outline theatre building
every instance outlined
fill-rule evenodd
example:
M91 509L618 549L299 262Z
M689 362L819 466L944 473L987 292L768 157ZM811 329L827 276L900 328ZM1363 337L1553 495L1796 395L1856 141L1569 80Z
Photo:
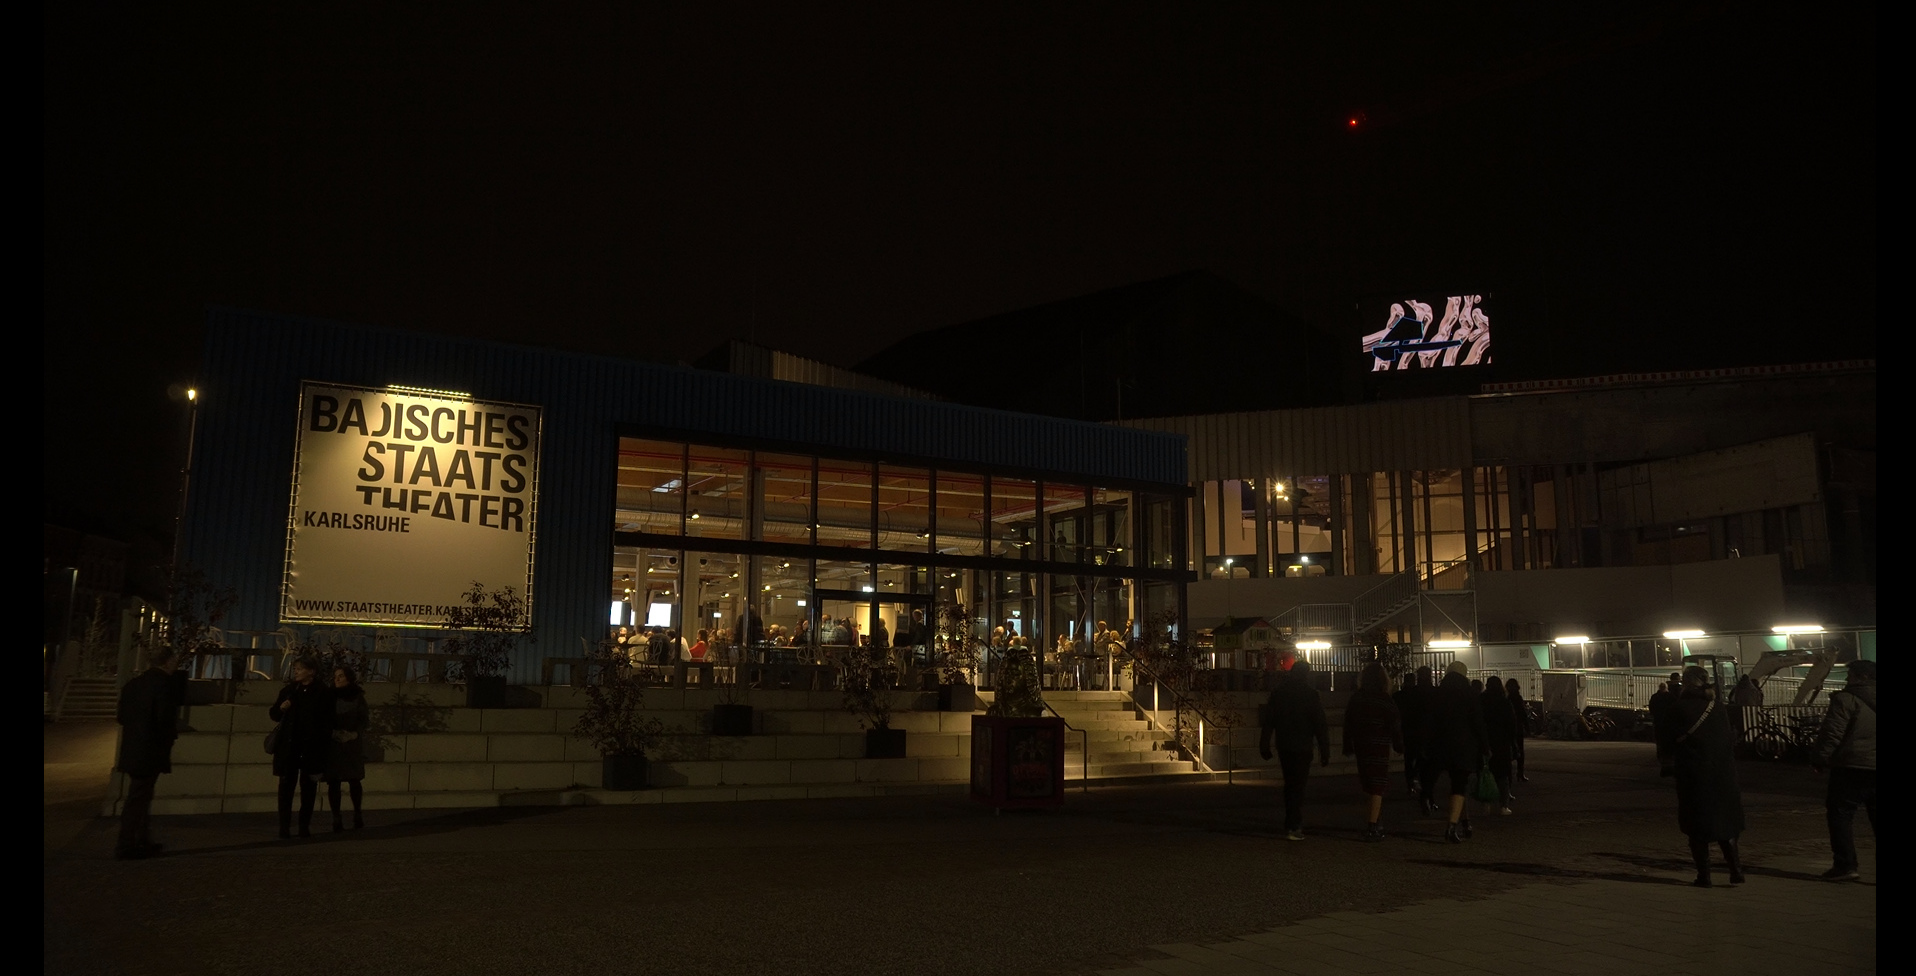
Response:
M571 659L619 629L669 628L691 639L788 646L820 633L922 640L940 601L963 604L979 637L1002 625L1037 649L1084 638L1097 623L1180 617L1188 572L1184 439L1180 435L948 404L874 381L849 389L246 312L218 311L210 317L182 557L239 596L224 625L229 642L285 643L280 631L425 637L473 583L528 595L538 650L512 659L510 680L527 685L550 682L553 661Z

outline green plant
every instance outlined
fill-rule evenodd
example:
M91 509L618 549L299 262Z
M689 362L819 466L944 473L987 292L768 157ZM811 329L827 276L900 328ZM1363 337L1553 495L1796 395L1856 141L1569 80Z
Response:
M1004 652L1004 665L997 689L987 714L996 717L1029 718L1042 716L1045 711L1038 666L1034 655L1028 645L1021 639L1014 639Z
M482 583L475 581L469 590L460 596L462 603L448 609L444 627L458 633L444 642L444 649L456 658L448 665L448 676L454 680L503 676L508 669L511 655L521 642L532 643L537 639L532 634L527 602L511 585L489 592Z
M184 660L193 656L220 653L225 647L216 627L237 602L237 592L232 588L215 585L205 573L193 566L181 566L170 574L168 582L168 602L165 614L138 635L137 642L144 660L163 647L173 649Z
M1196 755L1197 723L1207 711L1216 715L1220 710L1214 707L1221 692L1207 685L1202 665L1208 653L1175 635L1176 614L1166 611L1145 620L1141 639L1131 649L1140 678L1154 678L1170 699L1168 703L1173 712L1170 730L1176 746L1188 754ZM1159 708L1167 704L1160 699Z
M599 644L587 660L586 707L572 729L572 736L590 740L603 757L643 755L656 745L665 728L659 719L642 716L645 685L644 674L617 645Z
M966 608L953 600L938 603L936 614L938 630L936 638L937 667L941 683L950 685L971 684L978 665L977 637L973 634Z
M854 645L840 656L842 701L845 709L860 717L861 726L870 729L888 729L891 715L890 692L897 679L896 671L883 650Z

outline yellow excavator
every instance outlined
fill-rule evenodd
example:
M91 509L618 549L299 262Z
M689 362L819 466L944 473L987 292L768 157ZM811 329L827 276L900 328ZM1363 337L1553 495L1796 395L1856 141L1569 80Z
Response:
M1807 664L1810 670L1797 690L1792 706L1812 703L1837 660L1837 647L1765 651L1756 663L1748 668L1747 675L1760 689L1766 679L1782 670ZM1737 667L1734 655L1685 655L1684 666L1695 665L1711 670L1720 694L1727 700L1733 689L1728 680Z
M1810 670L1799 687L1792 704L1800 706L1812 703L1837 660L1836 647L1763 652L1756 664L1751 667L1749 677L1760 688L1766 678L1784 669L1809 664Z

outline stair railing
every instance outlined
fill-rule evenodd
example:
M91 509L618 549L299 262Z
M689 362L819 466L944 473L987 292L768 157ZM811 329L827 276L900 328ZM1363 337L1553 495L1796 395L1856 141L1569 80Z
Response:
M1400 607L1416 600L1419 592L1419 580L1416 572L1407 571L1394 574L1357 597L1352 603L1353 630L1358 632L1366 631L1380 622Z
M1167 729L1155 718L1159 703L1156 699L1157 689L1168 689L1173 697L1173 712L1189 711L1198 717L1197 733L1198 741L1194 759L1207 772L1216 772L1203 757L1207 723L1227 730L1226 758L1227 762L1227 784L1233 784L1235 724L1219 722L1207 715L1197 704L1197 699L1173 687L1163 680L1146 664L1127 652L1133 670L1143 672L1151 681L1154 691L1153 707L1145 713L1147 722L1154 730L1170 732L1174 741L1177 741L1176 728ZM1142 704L1136 700L1134 681L1133 701L1144 711Z
M1089 778L1089 743L1087 730L1078 729L1073 725L1047 701L1043 701L1045 709L1060 719L1066 729L1078 732L1081 736L1081 762L1082 766L1081 791L1088 794Z

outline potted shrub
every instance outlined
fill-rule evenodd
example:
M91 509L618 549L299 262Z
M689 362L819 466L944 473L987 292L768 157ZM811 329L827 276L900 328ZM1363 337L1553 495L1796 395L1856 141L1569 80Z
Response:
M731 679L717 683L718 701L713 707L712 720L712 734L720 736L748 736L754 733L753 708L747 701L751 687L743 680L746 669L735 663L731 671Z
M498 708L506 706L506 678L511 652L521 640L532 641L526 600L511 586L488 592L480 582L475 581L458 604L448 609L445 627L457 633L445 642L445 650L456 658L448 667L448 677L465 681L469 708Z
M664 728L659 720L642 716L645 681L641 668L632 663L622 649L614 645L598 645L588 658L585 691L588 702L572 730L573 736L590 740L602 757L602 784L604 789L623 791L644 789L648 786L647 750L655 745Z
M882 651L862 646L852 646L841 657L841 684L844 707L858 717L866 732L866 758L903 758L906 751L906 730L890 728L891 690L897 675Z
M1059 717L1046 715L1036 658L1022 638L1015 638L1006 651L1003 675L993 702L985 715L972 718L972 796L999 809L1061 805L1064 793L1064 721Z
M937 668L939 707L945 711L971 712L976 710L976 693L973 681L978 659L976 643L965 608L957 603L947 602L938 607Z

